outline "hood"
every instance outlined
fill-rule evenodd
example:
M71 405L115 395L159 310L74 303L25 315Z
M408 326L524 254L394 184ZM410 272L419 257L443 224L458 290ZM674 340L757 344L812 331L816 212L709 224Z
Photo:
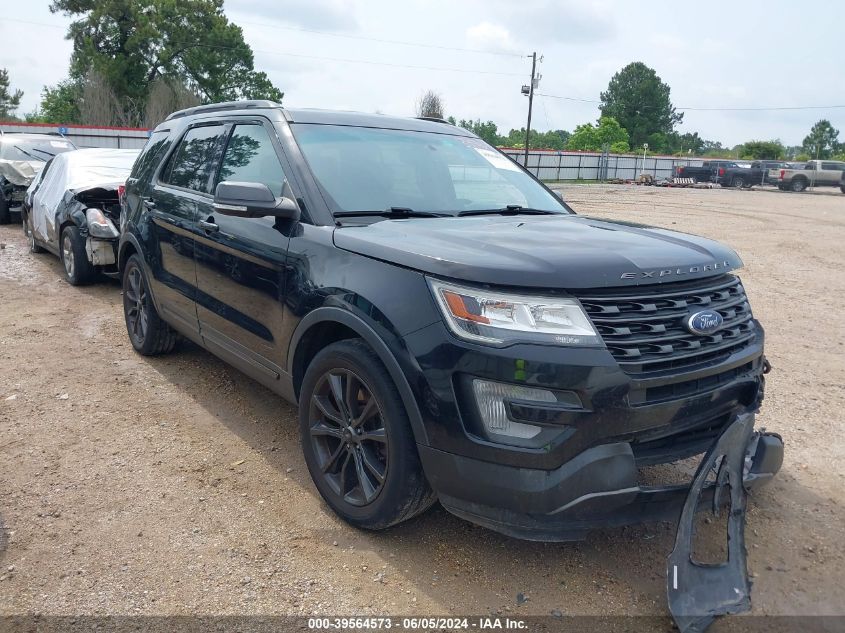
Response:
M6 180L14 185L23 186L28 186L45 165L44 161L27 161L0 159L0 176L3 176Z
M472 216L461 218L424 218L385 220L362 226L346 226L335 229L334 242L339 248L439 276L476 283L525 287L568 289L629 286L674 282L717 275L742 266L741 260L731 249L713 240L676 232L629 223L605 221L577 215L526 216Z

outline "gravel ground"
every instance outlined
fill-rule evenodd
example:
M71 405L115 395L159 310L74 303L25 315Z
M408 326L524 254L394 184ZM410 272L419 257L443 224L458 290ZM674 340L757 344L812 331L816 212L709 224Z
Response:
M666 615L663 568L674 537L673 525L657 524L596 532L582 544L543 544L518 542L466 523L437 508L406 524L379 535L356 531L335 518L319 500L300 455L295 408L192 344L169 357L149 359L133 353L124 330L119 285L109 281L81 289L64 283L57 258L29 254L18 225L0 228L0 382L0 615L34 613L66 615L261 614L543 614ZM750 502L747 533L756 614L845 614L843 417L845 406L845 318L845 197L838 193L792 194L770 191L695 190L564 185L564 196L579 213L650 224L705 235L732 244L747 263L743 276L755 312L768 330L767 352L773 367L759 424L784 435L787 451L782 474Z

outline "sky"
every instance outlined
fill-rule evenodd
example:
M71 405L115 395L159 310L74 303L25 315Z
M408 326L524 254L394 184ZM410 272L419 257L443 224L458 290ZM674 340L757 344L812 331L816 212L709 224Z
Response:
M678 132L695 132L729 146L753 139L779 139L787 145L800 145L813 123L825 117L845 135L845 107L796 110L697 110L692 108L746 108L845 105L845 75L841 30L845 20L845 1L819 0L803 5L792 0L725 2L657 2L563 0L226 0L223 8L230 19L240 25L255 54L255 62L285 94L284 104L291 107L316 107L412 116L420 94L429 88L443 96L448 116L496 121L500 134L525 125L528 99L519 92L530 76L532 51L544 58L537 68L542 77L535 98L532 129L570 129L599 117L597 99L614 73L632 61L644 61L670 86L673 104L686 114ZM64 37L70 18L50 13L48 0L22 3L0 0L4 17L0 24L0 66L8 69L13 87L25 91L20 114L36 108L43 85L52 85L66 77L71 45Z

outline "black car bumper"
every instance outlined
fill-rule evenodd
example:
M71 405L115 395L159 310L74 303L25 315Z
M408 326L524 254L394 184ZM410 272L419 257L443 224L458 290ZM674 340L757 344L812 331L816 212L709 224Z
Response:
M598 445L552 471L518 468L484 462L424 447L419 448L428 473L435 473L432 484L439 493L442 506L457 516L510 536L534 541L568 541L584 539L588 530L651 521L678 521L684 500L690 492L689 485L650 486L639 484L637 463L629 443ZM745 488L752 489L770 480L779 471L783 457L783 442L777 435L756 434L746 448L748 467L744 477ZM712 502L714 487L708 486L702 492L700 504Z
M763 395L763 331L759 326L754 339L745 347L703 367L688 369L684 372L636 378L625 374L605 349L562 349L542 346L515 346L505 349L484 348L452 341L437 323L404 339L417 364L407 369L429 438L418 446L424 470L444 506L456 515L512 536L534 540L581 540L590 529L654 520L676 520L690 487L686 485L651 486L639 482L640 467L675 461L706 452L737 416L756 412ZM571 399L561 407L519 402L509 403L509 418L544 427L537 445L510 446L486 437L475 400L467 384L475 377L551 389ZM770 478L780 467L783 446L777 437L766 435L757 440L751 458L755 465L746 483L750 488Z

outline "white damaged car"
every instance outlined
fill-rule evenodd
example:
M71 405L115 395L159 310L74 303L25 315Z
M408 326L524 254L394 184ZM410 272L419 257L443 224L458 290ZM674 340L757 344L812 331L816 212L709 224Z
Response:
M77 150L57 155L48 162L27 190L22 210L22 224L29 241L30 251L36 253L48 250L62 259L67 280L73 285L81 285L92 282L98 274L117 275L116 254L120 222L120 194L140 150L102 149Z

